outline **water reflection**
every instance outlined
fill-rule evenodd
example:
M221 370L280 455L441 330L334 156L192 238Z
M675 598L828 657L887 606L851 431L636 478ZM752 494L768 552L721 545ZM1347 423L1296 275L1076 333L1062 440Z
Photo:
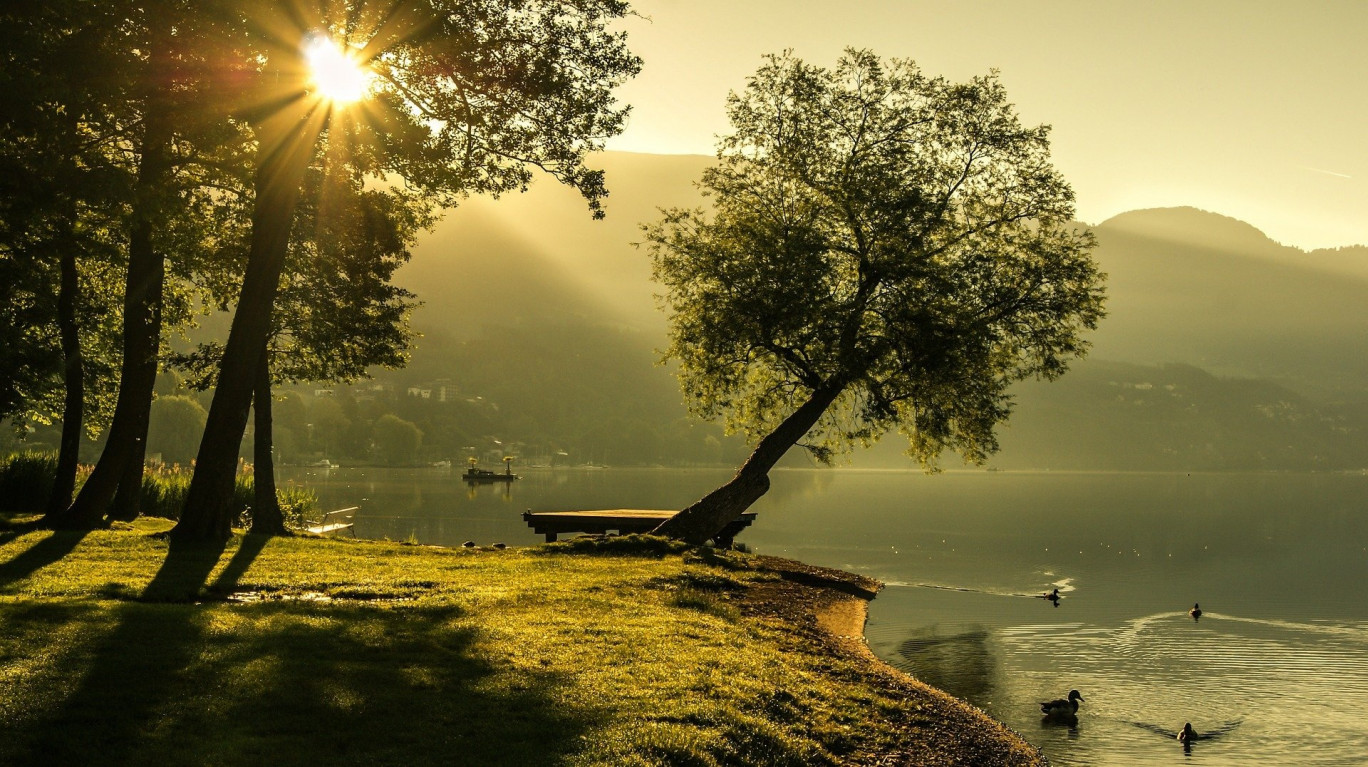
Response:
M943 689L955 689L958 695L979 706L992 701L995 688L996 663L994 654L989 647L990 632L982 626L945 633L940 625L917 630L898 646L897 653L902 662L893 664L931 685Z

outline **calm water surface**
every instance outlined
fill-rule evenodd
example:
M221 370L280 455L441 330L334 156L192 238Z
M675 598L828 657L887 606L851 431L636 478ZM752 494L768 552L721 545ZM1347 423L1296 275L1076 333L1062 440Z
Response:
M985 709L1030 740L1057 765L1338 765L1368 763L1368 476L1263 474L904 473L847 471L776 471L756 524L739 537L759 551L868 574L889 584L872 605L866 635L873 650L886 661ZM452 470L343 470L286 474L316 488L325 508L358 504L357 534L457 546L462 542L538 543L519 517L523 509L680 508L728 478L728 471L624 470L529 472L513 486L466 487ZM1063 696L1072 688L1085 696L1076 726L1042 723L1035 702ZM1169 736L1187 722L1217 738L1197 742L1188 754ZM1057 586L1065 597L1057 608L1034 596ZM1205 610L1199 622L1186 615L1195 601Z

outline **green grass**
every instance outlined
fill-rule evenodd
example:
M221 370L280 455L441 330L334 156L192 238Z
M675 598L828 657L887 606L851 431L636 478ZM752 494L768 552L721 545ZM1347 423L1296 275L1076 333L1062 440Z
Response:
M904 735L892 722L914 715L917 704L872 684L860 661L841 656L783 619L742 615L739 601L747 589L778 581L743 555L705 556L661 539L558 544L522 550L452 550L395 543L297 538L237 537L221 551L167 553L161 520L144 520L124 529L53 533L14 523L0 524L0 764L305 764L822 765L893 747Z

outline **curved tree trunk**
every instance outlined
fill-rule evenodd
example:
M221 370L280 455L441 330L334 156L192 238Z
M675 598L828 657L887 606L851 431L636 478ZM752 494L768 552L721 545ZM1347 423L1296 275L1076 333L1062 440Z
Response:
M269 336L271 316L304 174L320 129L322 116L314 113L301 94L262 127L256 180L251 245L240 296L222 358L216 387L182 516L171 532L172 544L210 543L229 539L235 514L232 501L239 449L246 425L257 371Z
M130 234L129 259L124 302L124 334L119 393L104 449L92 473L69 508L60 514L50 515L50 526L69 529L88 529L100 525L123 478L130 459L139 449L138 441L146 436L146 424L155 381L160 340L165 273L164 256L153 243L155 208L153 201L160 193L171 164L169 154L171 131L163 111L149 108L147 112L142 159L139 171L135 218Z
M276 490L272 451L273 444L271 387L268 354L263 354L253 393L254 429L254 499L252 511L250 532L254 534L271 535L288 535Z
M60 255L60 285L58 299L58 321L64 364L65 396L60 447L54 481L48 503L46 516L55 518L64 512L72 502L79 459L79 451L84 412L84 365L76 316L79 286L75 249L70 242L64 242Z
M767 492L770 486L768 473L783 455L811 429L844 389L841 385L816 390L811 397L772 432L762 439L732 480L653 529L654 534L681 539L699 546L713 538Z

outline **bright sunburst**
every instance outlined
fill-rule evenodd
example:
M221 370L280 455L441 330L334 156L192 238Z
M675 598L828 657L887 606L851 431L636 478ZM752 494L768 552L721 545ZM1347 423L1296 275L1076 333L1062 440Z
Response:
M304 50L312 75L312 81L319 94L334 102L345 103L355 102L365 96L369 88L373 74L348 53L343 51L331 40L321 37L312 40Z

